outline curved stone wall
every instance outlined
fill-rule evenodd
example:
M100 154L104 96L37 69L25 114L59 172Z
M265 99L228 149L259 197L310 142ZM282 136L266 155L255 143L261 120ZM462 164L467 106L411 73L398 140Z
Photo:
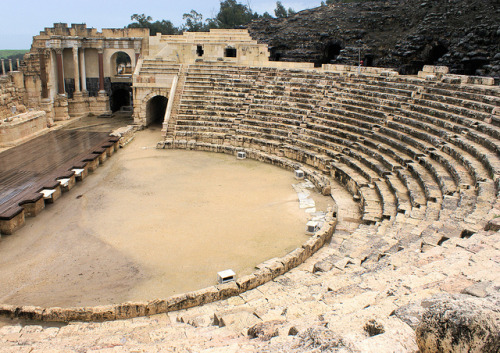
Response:
M0 304L0 316L28 320L58 322L83 321L101 321L139 317L180 310L228 298L242 293L257 287L279 276L301 264L331 239L337 223L334 210L330 210L326 221L321 228L302 245L281 258L275 258L267 261L257 266L257 270L232 282L217 285L169 297L165 299L155 299L147 301L134 302L88 307L53 307L23 306ZM303 169L306 177L325 195L329 194L329 185L328 180L315 171L304 167L300 164L283 158L278 158L255 150L246 150L247 157L282 167L291 170L299 168ZM244 149L233 148L230 146L204 145L190 145L189 149L233 154ZM185 149L189 147L185 144L167 145L160 143L159 148L174 148Z

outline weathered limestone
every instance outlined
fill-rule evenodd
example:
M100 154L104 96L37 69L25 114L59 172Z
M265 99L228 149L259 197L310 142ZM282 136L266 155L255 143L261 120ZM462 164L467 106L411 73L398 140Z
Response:
M456 352L460 351L475 352L496 352L500 350L500 321L499 302L498 298L481 299L459 294L451 296L443 295L431 298L425 302L429 307L423 315L422 320L416 329L417 343L421 352Z
M22 142L27 138L31 138L47 129L47 119L45 111L35 111L33 112L28 112L20 114L4 119L0 120L0 147L12 145Z
M499 331L492 323L497 312L494 306L487 318L474 314L476 306L467 302L468 312L462 313L458 304L444 301L436 304L424 315L422 305L429 305L428 297L441 292L457 293L466 290L480 297L485 290L469 286L486 278L498 286L498 232L500 165L498 156L500 91L487 79L450 75L445 67L425 67L418 77L399 76L392 70L351 66L326 65L317 69L308 64L265 62L259 46L241 32L224 32L156 37L150 41L152 55L139 56L138 47L132 51L137 64L133 75L135 116L139 124L148 125L148 102L157 95L169 98L170 112L164 140L158 143L157 148L177 148L233 154L243 150L251 158L292 170L300 168L323 194L343 195L325 226L299 248L280 258L261 263L255 272L224 285L214 286L163 299L88 308L48 308L0 306L0 313L25 318L60 321L103 321L172 312L185 324L163 325L163 316L96 325L100 340L108 338L106 328L122 324L117 332L130 332L134 326L146 321L145 338L141 343L119 343L127 349L144 349L152 341L160 345L169 340L176 348L198 350L220 348L228 332L239 337L233 350L309 351L313 349L382 352L389 347L395 351L433 351L441 349L497 349L487 332ZM100 96L87 98L91 112L108 111L106 92L106 46L85 46L68 53L82 68L63 66L61 72L74 76L75 98L58 97L71 115L79 85L84 92L84 63L91 63L88 74L99 88ZM82 178L111 155L111 146L107 146L88 158ZM237 52L245 46L250 47L248 57L224 57L223 50L231 40L240 43ZM122 146L133 137L134 126L116 132ZM197 42L202 44L207 60L198 59ZM451 327L454 322L459 328L465 322L470 329L459 332ZM51 75L52 90L63 76ZM450 321L446 310L450 306L457 315ZM80 323L70 326L84 331L90 327ZM65 114L64 109L54 109L57 118ZM68 342L61 336L47 342ZM241 338L242 332L261 339ZM183 330L180 339L173 332ZM46 348L43 339L36 346ZM173 49L181 50L178 60ZM61 52L61 63L67 62ZM89 342L85 348L97 346Z

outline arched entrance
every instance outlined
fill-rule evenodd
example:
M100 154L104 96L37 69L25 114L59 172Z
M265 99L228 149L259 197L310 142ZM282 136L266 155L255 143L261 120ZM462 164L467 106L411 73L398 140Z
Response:
M110 67L111 69L111 76L113 77L117 76L130 75L132 74L131 59L129 55L122 51L114 53L111 57Z
M126 89L127 88L119 88L113 90L110 99L110 103L112 112L114 112L119 111L122 106L131 106L130 88Z
M162 124L164 120L168 99L165 96L157 95L150 99L147 104L146 109L146 126L154 124Z

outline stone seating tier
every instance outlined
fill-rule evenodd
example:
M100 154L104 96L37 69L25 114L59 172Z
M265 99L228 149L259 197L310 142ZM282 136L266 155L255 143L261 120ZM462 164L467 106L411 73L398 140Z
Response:
M469 207L476 194L473 179L468 169L471 164L455 158L450 159L446 149L440 149L444 142L439 127L433 130L437 137L416 129L400 125L401 105L414 102L415 92L426 86L419 80L398 85L396 90L388 86L376 91L371 88L360 88L360 83L343 85L340 78L340 90L335 86L323 87L314 81L318 75L302 74L302 80L296 80L292 86L290 77L279 81L279 73L268 70L264 76L253 70L246 76L257 80L251 90L244 84L245 72L240 69L236 80L226 75L220 79L212 79L207 75L203 86L193 98L205 98L207 87L211 90L211 107L204 106L202 114L217 108L219 97L229 90L239 89L238 97L232 101L242 100L240 115L234 121L234 129L222 140L227 141L244 134L254 140L270 139L281 144L296 142L302 147L329 154L330 150L340 151L347 146L352 147L353 143L346 143L342 139L359 140L362 144L354 144L362 153L351 154L379 175L384 173L387 181L390 171L395 170L397 177L392 179L393 183L401 183L396 188L388 180L391 190L399 190L399 194L395 192L394 200L401 200L399 208L405 213L410 201L416 206L427 208L427 200L437 204L426 210L432 218L437 219L436 207L442 207L441 217L461 217L445 209L454 203L461 202ZM331 129L324 138L325 131L322 126L332 122L338 128L343 123L343 131L350 131L349 136ZM295 93L299 99L310 94L314 104L299 106L292 101ZM456 107L452 111L470 119L472 113ZM290 107L297 119L282 118L284 105L290 115ZM378 146L375 156L359 146ZM429 102L426 107L445 108L428 99L419 103ZM329 142L334 135L342 136L335 147ZM409 155L402 158L393 152L392 147ZM339 91L349 93L348 99L337 97ZM322 133L308 137L314 129ZM384 191L379 187L378 193L383 199ZM382 171L379 163L390 169ZM408 168L407 173L395 168ZM477 159L469 153L467 158ZM210 129L203 129L209 134ZM409 191L404 192L405 185ZM373 78L369 83L373 86Z
M452 189L453 191L452 185L445 185L450 183L446 181L448 180L446 176L442 175L442 176L437 178L441 180L440 182L440 186L445 189L444 190L444 194L450 193ZM436 169L435 166L433 168L431 162L428 162L424 164L428 167L427 168L432 170L435 175L437 175L438 174ZM422 150L423 146L419 144L417 143L419 142L413 142L413 144L416 144ZM453 174L456 176L458 173ZM442 169L440 172L442 173ZM401 90L400 92L397 93L401 93ZM408 95L408 93L405 94ZM366 109L365 112L367 112ZM416 155L412 156L415 157L415 156ZM311 86L313 85L308 85Z

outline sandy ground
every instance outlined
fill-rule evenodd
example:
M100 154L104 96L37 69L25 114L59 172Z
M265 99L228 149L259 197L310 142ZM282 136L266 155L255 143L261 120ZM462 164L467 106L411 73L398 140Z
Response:
M297 182L290 171L250 160L239 161L233 156L201 152L158 150L154 148L159 137L159 130L151 129L138 133L134 141L116 154L94 173L35 218L28 220L26 226L11 236L4 236L0 241L0 303L53 306L96 305L157 298L216 284L216 272L230 268L240 275L249 274L255 265L268 259L286 254L308 239L304 232L307 215L298 205L297 195L290 185ZM315 198L324 208L332 200L316 194Z

